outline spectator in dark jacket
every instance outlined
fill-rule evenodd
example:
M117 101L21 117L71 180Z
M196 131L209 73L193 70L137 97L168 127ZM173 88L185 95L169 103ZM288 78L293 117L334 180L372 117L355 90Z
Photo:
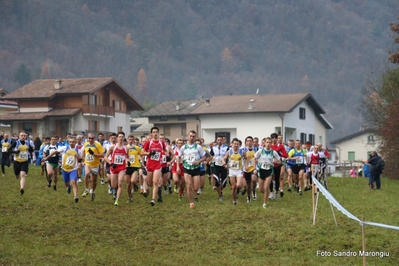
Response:
M369 185L370 185L370 189L374 189L374 181L376 184L376 188L379 189L381 188L380 176L382 172L379 168L378 166L381 160L382 160L380 156L378 156L377 152L373 151L370 155L368 162L371 166L370 176L370 180Z

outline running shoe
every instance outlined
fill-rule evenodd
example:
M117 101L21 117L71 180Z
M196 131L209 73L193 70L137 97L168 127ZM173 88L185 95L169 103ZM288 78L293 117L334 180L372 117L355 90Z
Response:
M219 199L219 201L223 201L223 196L220 196Z
M78 197L74 197L75 204L76 203L78 203L79 199Z
M266 209L266 203L263 203L263 208Z
M196 196L195 201L196 202L198 202L198 198Z
M146 197L148 196L148 192L146 190L144 193L143 191L143 196Z
M177 195L178 191L177 186L174 187L174 191Z
M163 201L160 197L159 199L158 197L157 202L162 203Z
M270 200L274 199L274 192L270 192L268 199L272 199Z
M280 190L280 197L282 198L284 195L284 191L282 190Z
M85 190L82 195L82 197L85 197L90 193L86 190Z
M104 185L105 183L103 178L101 178L101 185Z
M249 195L247 198L247 203L250 203L251 199L251 197Z
M292 192L292 188L290 187L288 187L288 192Z
M190 203L190 209L194 209L195 206L194 203Z
M51 186L52 181L51 179L48 183L48 188L52 187Z
M82 179L80 178L78 178L78 182L76 183L82 183Z
M241 190L241 195L243 195L243 197L246 193L246 189L244 187L242 191Z
M71 186L68 186L67 189L67 193L70 194L71 192Z
M152 205L150 206L154 206L155 204L155 200L151 200L150 204Z
M95 195L94 191L91 195L91 201L94 201L95 199Z
M302 195L302 190L299 190L298 194L299 192L299 195Z
M21 188L20 191L20 195L23 195L24 193L24 189Z
M119 203L118 200L115 200L115 201L114 205L117 206L118 206Z
M56 184L55 186L54 184L53 188L56 192L57 189Z
M237 205L237 201L233 201L233 205Z
M169 186L168 188L169 190L169 194L173 194L173 190L172 187Z
M256 191L252 191L252 194L253 200L257 200L257 196Z

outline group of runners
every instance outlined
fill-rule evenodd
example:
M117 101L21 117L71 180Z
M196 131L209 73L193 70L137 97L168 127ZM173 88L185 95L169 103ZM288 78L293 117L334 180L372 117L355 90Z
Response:
M150 206L163 202L162 194L177 193L179 201L186 194L190 208L194 208L204 188L206 176L218 197L219 201L224 201L223 189L230 183L232 202L236 206L238 195L246 196L247 203L257 199L257 190L264 195L262 207L266 208L268 199L282 198L285 194L284 187L288 185L288 192L296 192L301 196L304 190L309 190L312 183L310 177L314 171L322 171L329 156L328 151L322 148L321 144L314 145L307 143L303 145L299 140L290 140L284 145L282 135L275 133L260 140L250 136L246 137L244 143L235 137L229 144L224 136L217 136L216 141L206 146L203 139L199 138L194 130L190 131L186 139L179 138L171 142L153 126L149 135L140 140L131 134L126 137L124 132L112 133L106 141L103 134L88 133L87 138L81 135L74 136L68 135L65 145L57 145L58 137L45 138L37 160L41 161L42 175L46 174L48 187L57 190L58 175L60 171L68 193L72 192L76 203L79 201L78 184L84 180L84 189L82 197L90 196L91 200L95 200L98 175L102 184L108 183L108 193L114 197L114 205L118 207L126 183L128 202L132 202L132 195L136 191L146 197L151 196ZM17 141L11 144L6 141L1 141L3 156L14 156L14 176L20 179L20 195L24 194L29 165L29 158L34 155L34 145L28 140L26 132L21 132ZM1 165L4 170L3 159Z

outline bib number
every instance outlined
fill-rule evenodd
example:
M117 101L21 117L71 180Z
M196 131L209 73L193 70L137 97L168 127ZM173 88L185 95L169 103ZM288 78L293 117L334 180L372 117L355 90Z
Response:
M7 150L7 147L2 147L2 152L7 152L8 148Z
M125 158L125 156L120 155L116 155L114 158L114 164L115 164L119 165L124 164Z
M186 163L191 164L189 165L193 164L194 160L195 162L195 156L192 154L188 154L190 155L187 155L185 159Z
M270 170L271 165L269 163L265 162L263 162L260 167L262 169L266 170Z
M163 164L167 163L166 157L167 156L163 154L162 157L161 161Z
M66 159L65 164L68 166L74 167L76 163L75 156L68 156Z
M239 170L239 163L240 162L231 160L229 163L229 167L233 170Z
M135 163L135 156L130 156L129 158L129 162L132 164Z
M223 166L223 163L221 158L217 158L215 161L215 165L219 166Z
M160 154L161 153L157 152L149 158L152 160L159 161L160 159Z
M19 159L23 160L27 160L28 158L28 152L20 152L19 155Z
M296 159L296 164L303 164L304 160L303 162L303 157L300 157Z
M88 162L93 162L94 160L94 156L90 154L87 154L85 157L85 161Z

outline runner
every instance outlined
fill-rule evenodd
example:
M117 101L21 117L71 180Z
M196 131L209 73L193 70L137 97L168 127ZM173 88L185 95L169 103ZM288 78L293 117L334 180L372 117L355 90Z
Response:
M48 188L50 188L53 181L53 190L57 190L58 173L59 163L59 156L57 152L53 153L53 151L57 151L59 146L56 141L60 139L56 136L52 136L50 140L50 144L45 147L43 151L43 157L42 161L46 162L47 179L48 183Z
M101 163L101 158L105 157L104 156L104 149L101 144L96 141L93 133L88 133L88 141L83 145L82 150L82 158L84 158L85 180L85 190L81 197L85 197L89 194L91 194L91 200L94 201L95 199L95 191L97 183L97 178L99 171L99 167ZM91 177L91 189L89 189L89 183L90 179Z
M141 167L141 160L142 162L141 154L141 149L137 144L136 146L134 136L135 135L131 134L128 137L128 143L126 147L128 150L128 155L127 166L125 174L125 178L127 185L128 198L128 202L132 202L132 188L139 183L139 171Z
M246 195L244 194L247 193L247 203L250 203L251 199L251 190L252 192L253 200L257 200L256 189L258 181L258 177L255 166L256 166L254 155L259 150L253 146L253 140L252 136L248 136L245 140L244 155L244 162L243 173L246 184L246 190L242 191L242 195Z
M172 166L173 182L175 186L178 190L178 197L179 201L180 201L184 192L185 186L184 175L184 171L180 171L180 173L177 172L177 157L179 156L179 152L183 144L183 140L180 138L175 140L175 144L176 142L176 147L174 151L175 159ZM179 162L180 163L179 168L183 170L183 161L184 160L180 159Z
M25 191L26 177L28 173L29 167L29 155L30 153L33 157L34 149L31 144L30 146L28 139L26 141L27 135L24 131L21 131L18 139L14 141L8 149L8 152L14 153L14 172L16 179L20 178L20 194L23 195Z
M163 202L162 197L162 170L161 157L163 150L168 156L168 152L166 144L162 141L159 140L159 131L158 127L152 127L150 132L151 132L152 139L147 141L143 146L142 155L147 156L147 160L146 164L148 181L149 186L153 188L152 199L150 203L153 207L155 204L155 198L158 193L158 202Z
M295 148L291 150L288 154L288 161L292 161L296 164L291 165L293 175L293 179L298 180L298 191L299 195L303 195L302 194L303 176L305 171L306 163L306 150L302 148L302 146L300 140L296 140L295 143Z
M278 191L280 194L281 199L284 195L284 165L280 163L281 164L275 164L274 167L274 178L275 188L274 192L272 186L270 187L271 191L271 197L268 198L275 199L278 197ZM284 145L282 145L282 138L281 134L280 136L276 133L272 133L271 136L272 143L271 148L276 151L279 155L282 161L286 162L285 161L288 155L287 154Z
M62 156L62 173L65 184L67 188L67 193L70 194L72 186L75 204L79 201L78 194L77 178L78 176L77 172L78 166L78 161L80 161L80 155L81 151L76 145L76 138L71 136L68 140L69 145L63 146L58 147L58 151L53 151L52 153L59 152Z
M200 187L200 164L206 160L205 152L200 144L199 146L195 141L196 137L196 133L193 129L189 133L187 143L180 148L179 155L177 156L176 163L177 164L176 169L177 173L180 174L182 170L184 171L184 176L185 182L187 186L187 196L190 203L190 208L193 209L195 205L194 204L193 197L195 197L195 201L198 202L198 199L196 194ZM183 166L184 170L180 168L180 157L183 161Z
M218 137L217 135L217 145L212 147L211 151L210 152L212 159L215 164L213 171L213 176L215 180L215 187L219 197L219 201L223 201L223 188L226 186L227 182L227 170L223 164L223 158L226 153L229 149L229 146L225 145L223 145L223 136L219 135Z
M5 170L4 166L10 167L10 154L8 150L11 145L11 141L8 137L8 134L6 133L5 132L1 141L1 150L2 154L1 159L1 168L3 178L5 175Z
M124 143L125 136L124 132L117 132L117 143L109 147L105 156L104 160L110 167L111 176L110 174L111 181L111 187L115 190L114 195L116 194L114 206L119 206L120 195L121 196L123 188L123 181L125 177L126 165L130 161L126 159L130 157L127 149ZM108 157L111 156L111 159Z
M243 175L242 171L243 165L242 163L243 159L243 152L240 147L239 141L236 137L232 141L232 149L228 150L223 159L223 163L225 167L229 169L228 173L231 185L232 191L233 205L237 205L237 194L241 187L243 182Z
M270 137L265 137L265 145L263 149L257 151L254 156L256 158L259 171L259 188L261 193L264 193L263 202L263 208L266 208L267 204L267 200L269 195L269 187L272 179L274 166L275 165L281 164L280 157L277 152L271 149L271 145L272 141Z

